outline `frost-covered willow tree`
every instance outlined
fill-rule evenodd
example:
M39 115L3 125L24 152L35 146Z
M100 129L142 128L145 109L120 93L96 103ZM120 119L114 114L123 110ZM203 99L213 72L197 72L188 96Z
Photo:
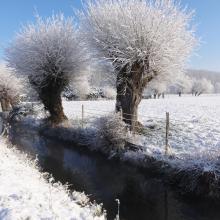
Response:
M66 86L79 74L79 70L82 64L85 60L85 55L82 43L78 39L78 34L74 26L73 18L66 18L62 15L55 15L44 20L43 18L37 17L36 23L25 26L17 35L15 39L6 51L7 60L12 68L19 74L24 75L28 78L31 85L37 92L46 109L50 114L50 121L56 124L66 120L66 117L63 111L61 96L61 93Z
M195 94L195 96L199 96L204 93L212 93L214 91L214 87L211 81L205 78L199 79L197 79L193 78L192 81L193 81L192 86L192 94Z
M111 62L117 74L117 98L116 111L122 110L124 121L131 126L133 130L137 122L138 106L141 100L143 91L150 81L157 78L160 80L168 79L175 77L175 73L182 71L184 64L196 42L193 29L190 25L192 14L185 9L182 9L180 5L171 0L93 0L85 4L85 9L81 14L81 28L87 41L101 57Z
M158 97L159 98L161 94L165 93L167 89L167 83L166 81L162 81L152 80L153 81L149 82L149 84L146 90L145 89L145 93L150 94L150 95L153 94L154 96L155 99L157 95Z
M220 93L220 82L216 82L214 86L214 89L215 93Z
M179 75L171 84L169 88L169 92L171 93L175 93L179 94L179 97L180 95L181 97L182 93L187 93L191 92L193 83L193 79L188 76L189 75L183 74L179 74Z
M2 110L3 111L10 111L13 106L17 104L18 104L20 96L23 90L23 84L24 82L20 79L16 77L16 76L11 69L7 68L7 67L5 63L0 63L0 102Z

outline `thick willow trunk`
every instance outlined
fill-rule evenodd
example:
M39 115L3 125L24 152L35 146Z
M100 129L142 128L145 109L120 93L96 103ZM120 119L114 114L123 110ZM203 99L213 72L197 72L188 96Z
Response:
M48 110L50 114L49 120L54 124L58 124L63 122L67 120L67 118L64 113L62 104L61 93L60 86L55 84L52 84L45 87L43 87L39 93L39 96L43 103L46 110Z
M3 112L6 112L11 110L10 100L7 98L2 98L0 102L1 102L1 107Z
M117 98L117 105L116 110L118 111L122 111L122 114L124 122L129 125L131 130L133 131L138 129L139 126L140 128L140 124L138 121L138 106L140 103L141 99L140 90L137 89L136 91L131 91L128 89L127 89L125 94L123 95L118 95Z
M21 97L17 96L10 99L10 104L12 108L12 109L17 106L20 102L20 98Z
M130 73L127 73L126 67L123 69L121 71L117 78L117 91L116 106L116 110L117 112L121 111L122 113L123 119L125 123L129 125L131 131L135 131L139 130L142 126L141 125L138 121L138 107L141 101L142 97L143 90L144 88L142 76L143 70L138 64L135 64L132 68Z

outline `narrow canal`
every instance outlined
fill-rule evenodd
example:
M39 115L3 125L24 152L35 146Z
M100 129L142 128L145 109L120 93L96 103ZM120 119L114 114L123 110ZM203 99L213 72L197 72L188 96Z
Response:
M11 141L22 151L35 158L37 154L42 171L51 173L57 181L64 183L68 182L72 190L83 191L90 196L91 200L95 200L99 203L103 203L105 209L107 209L108 219L113 220L117 212L117 205L115 201L116 198L120 199L120 220L220 220L220 203L201 199L184 198L174 190L164 184L162 179L158 176L144 172L138 169L122 163L118 161L109 160L102 156L96 153L92 153L85 149L80 149L69 144L50 140L39 135L38 132L23 126L16 126L12 129L11 136Z

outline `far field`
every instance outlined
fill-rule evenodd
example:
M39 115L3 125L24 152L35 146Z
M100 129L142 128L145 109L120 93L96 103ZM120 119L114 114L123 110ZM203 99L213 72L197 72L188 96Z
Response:
M135 141L144 147L144 154L150 155L160 160L169 160L171 164L186 168L193 165L198 166L206 171L216 169L216 164L220 155L220 102L220 95L203 95L199 97L195 97L188 95L181 97L171 95L164 98L166 99L151 99L142 101L139 108L139 119L146 127L146 134L144 137L136 136ZM69 118L81 120L82 108L82 104L84 107L84 112L85 118L96 118L105 115L114 111L115 101L77 101L65 102L63 103L65 112ZM170 112L170 135L169 139L170 149L169 153L173 155L175 159L171 159L164 156L165 142L165 120L166 112Z

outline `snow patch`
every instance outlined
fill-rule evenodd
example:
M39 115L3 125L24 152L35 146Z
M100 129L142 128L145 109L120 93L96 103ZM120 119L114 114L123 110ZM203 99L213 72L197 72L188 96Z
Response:
M37 166L37 162L29 160L27 156L21 153L13 147L8 148L5 139L0 139L0 215L0 219L14 220L17 219L46 219L50 220L57 219L98 220L102 220L107 219L103 213L102 206L90 202L88 198L84 193L70 192L67 185L63 185L54 181L54 179L48 174L44 174L40 172Z

